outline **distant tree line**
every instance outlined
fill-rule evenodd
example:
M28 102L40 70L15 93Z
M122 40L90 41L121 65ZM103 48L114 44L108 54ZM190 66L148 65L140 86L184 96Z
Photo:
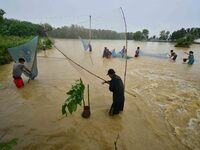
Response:
M83 38L89 39L89 32L93 33L92 34L92 39L125 39L125 33L118 33L115 31L109 30L93 29L89 29L81 26L75 25L71 25L70 27L66 26L59 28L55 28L55 29L48 32L48 35L55 38L61 38L76 39L80 37Z
M155 35L151 37L149 37L149 31L147 29L143 29L142 31L131 32L127 33L127 36L129 40L142 41L153 41L160 42L158 41L172 42L176 42L175 46L180 47L188 47L193 43L195 39L199 39L200 37L200 28L188 28L186 29L182 28L182 29L175 31L174 31L171 35L169 31L162 30L160 33L159 37L156 37Z
M47 45L47 47L51 47L51 43L48 38L45 37L46 30L47 31L52 30L52 27L48 24L35 24L25 21L21 21L13 19L8 19L3 17L6 12L4 10L0 9L0 65L2 64L6 64L12 61L11 57L8 53L7 48L18 46L18 45L23 44L33 38L33 36L39 35L41 40L42 37L44 42L45 41ZM38 48L41 49L42 45L41 41L39 39Z
M81 26L76 25L66 26L58 28L54 28L50 25L46 23L44 24L34 24L30 22L25 21L21 21L13 19L8 19L3 17L6 12L0 8L0 64L8 63L11 59L7 52L7 48L10 47L16 46L31 39L32 36L38 35L44 38L47 32L49 36L57 38L66 38L75 39L79 37L84 38L89 38L89 32L91 31L92 35L92 39L125 39L125 33L119 33L115 31L110 30L96 29L91 29L85 28ZM130 32L127 33L127 40L144 41L158 41L176 42L175 46L182 47L189 47L194 41L196 39L200 38L200 28L191 28L185 29L183 28L173 32L171 35L169 31L161 30L159 37L153 36L149 38L149 33L148 29L143 29L142 31ZM41 42L39 42L39 46L42 46ZM52 43L49 40L48 44Z

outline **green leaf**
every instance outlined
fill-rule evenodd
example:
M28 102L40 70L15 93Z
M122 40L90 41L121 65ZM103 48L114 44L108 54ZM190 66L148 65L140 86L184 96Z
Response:
M0 143L0 150L11 150L13 146L17 144L17 140L19 139L15 138L6 143Z
M66 109L67 106L68 110L70 113L71 114L77 110L77 106L78 104L81 105L82 103L82 101L84 97L84 93L85 87L81 79L77 80L75 82L71 87L71 89L67 92L66 93L68 96L63 105L62 106L62 114L67 114Z
M66 110L67 104L66 103L62 105L62 115L66 114L67 113Z

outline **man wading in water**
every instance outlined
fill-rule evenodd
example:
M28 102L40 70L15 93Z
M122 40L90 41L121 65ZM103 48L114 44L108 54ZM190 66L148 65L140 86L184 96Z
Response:
M22 88L20 87L24 86L23 80L22 80L21 76L23 71L28 72L26 73L31 74L31 71L24 65L25 61L25 59L23 58L19 58L18 62L16 62L13 66L13 73L14 83L16 84L17 88Z
M105 83L109 84L109 89L112 93L113 91L113 102L110 109L109 114L111 116L118 114L119 114L120 111L123 111L124 103L124 87L123 83L121 79L118 75L116 75L114 70L113 69L109 69L107 74L107 76L108 74L111 79L110 81L104 81L103 84Z

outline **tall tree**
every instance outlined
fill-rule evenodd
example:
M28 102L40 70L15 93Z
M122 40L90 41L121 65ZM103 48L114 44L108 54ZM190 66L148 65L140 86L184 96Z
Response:
M143 33L140 31L138 31L133 34L133 39L137 41L140 41L144 39Z
M149 32L147 29L143 29L142 33L144 37L145 40L148 40Z
M5 14L5 11L4 10L0 8L0 23L3 19L3 15Z
M162 30L160 33L160 38L158 39L163 40L168 40L170 32L168 31Z

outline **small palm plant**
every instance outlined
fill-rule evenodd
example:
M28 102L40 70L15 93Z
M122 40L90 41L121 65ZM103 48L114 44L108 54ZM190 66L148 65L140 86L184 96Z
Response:
M63 105L62 106L62 112L63 116L65 113L67 117L67 113L66 108L67 107L70 114L72 114L73 111L74 113L77 109L77 107L78 103L81 107L82 101L84 99L84 95L85 85L84 85L82 80L80 79L78 80L76 80L75 84L73 84L70 90L66 93L68 96Z

